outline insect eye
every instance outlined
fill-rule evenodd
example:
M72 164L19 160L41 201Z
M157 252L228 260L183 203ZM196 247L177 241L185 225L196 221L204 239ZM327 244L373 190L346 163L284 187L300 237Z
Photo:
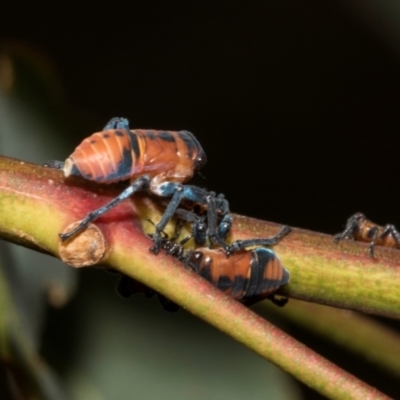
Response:
M194 162L194 167L196 170L200 169L205 165L207 161L207 157L206 157L205 153L201 153L199 154L198 154Z

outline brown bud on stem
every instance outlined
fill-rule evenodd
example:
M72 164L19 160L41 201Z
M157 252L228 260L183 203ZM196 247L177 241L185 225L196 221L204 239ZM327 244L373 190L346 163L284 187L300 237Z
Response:
M78 233L71 238L63 242L60 240L58 248L61 260L66 263L76 268L91 266L100 263L104 257L108 246L105 238L101 230L95 224L91 224L83 231ZM66 227L65 232L69 231L76 227L79 223L79 221Z

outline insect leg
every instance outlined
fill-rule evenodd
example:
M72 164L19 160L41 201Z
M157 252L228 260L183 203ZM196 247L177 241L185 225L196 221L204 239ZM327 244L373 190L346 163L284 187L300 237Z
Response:
M202 218L194 213L193 211L185 210L187 209L178 208L175 212L175 216L176 216L181 220L195 224L199 222Z
M156 224L154 233L153 238L154 244L150 249L150 251L157 255L162 246L162 236L161 232L163 232L166 226L170 220L173 216L184 196L184 189L183 185L174 183L168 183L168 189L173 190L172 198L165 211L160 221Z
M225 240L226 240L227 237L231 229L232 223L232 217L230 214L226 214L223 218L218 227L217 232L220 237Z
M335 244L339 243L340 240L347 239L354 239L354 230L357 225L354 223L352 224L348 224L343 232L335 235L334 238L334 242Z
M204 216L201 217L195 214L194 212L183 209L177 209L175 214L179 219L178 223L183 223L184 221L192 223L192 234L190 237L186 238L185 243L187 243L193 236L196 245L200 246L204 246L206 242L207 236L207 225ZM176 241L177 237L170 239Z
M218 230L219 226L217 226L218 213L215 194L214 192L210 192L206 197L207 209L208 231L209 238L211 242L219 245L224 250L227 255L231 254L230 246L226 243L224 238L220 235ZM228 232L226 232L226 236Z
M86 228L90 222L96 219L116 206L124 200L128 198L137 191L145 189L149 187L150 179L149 175L143 175L135 181L119 195L108 203L100 208L89 213L75 228L68 232L63 234L58 234L63 242L68 239L72 236Z
M187 200L204 205L206 204L206 197L209 193L205 190L192 185L184 185L172 182L168 182L160 185L154 190L153 190L155 194L166 197L173 197L165 210L164 214L159 222L156 226L156 230L154 234L154 244L150 249L154 254L158 254L161 247L161 236L160 232L163 231L166 225L176 212L182 200L186 199ZM184 214L184 211L181 211L181 216L188 217L189 214Z
M207 234L210 230L207 226L205 216L199 216L192 211L181 209L176 209L175 215L182 220L192 223L192 233L197 246L203 246L206 244ZM218 217L222 214L223 217L217 228L213 226L211 228L211 234L213 233L213 229L216 229L216 234L222 241L225 241L232 225L232 218L229 212L229 206L227 201L223 197L223 195L220 195L215 198L215 205L216 209L213 213L213 218L218 221ZM214 192L210 192L212 197Z
M246 248L252 246L272 246L278 243L285 236L291 232L291 228L288 226L284 226L278 234L272 237L268 238L260 238L244 240L235 240L230 247L230 254L235 252Z
M169 239L167 234L164 231L160 232L161 236L161 247L167 255L172 255L180 261L184 254L184 250L183 246L193 237L190 235L179 242L176 241L180 234L181 225L186 221L179 219L175 228L175 232L173 238ZM154 222L151 219L147 218L145 219L154 226L155 226ZM150 239L154 240L154 234L148 234Z
M211 240L215 239L214 243L220 244L220 240L225 246L225 241L231 228L232 222L232 218L230 214L228 201L227 201L222 193L217 196L216 197L214 192L208 192L203 189L195 187L191 187L191 193L197 196L190 198L193 202L194 198L196 202L207 206L207 224L206 222L204 217L198 217L192 211L192 215L198 219L195 221L190 221L194 223L193 230L193 234L195 237L196 244L202 246L205 244L207 237L207 232L209 237L212 236ZM210 220L211 222L211 229L210 226ZM207 230L207 226L208 224L208 232Z
M379 228L378 226L375 226L369 230L368 234L368 238L371 238L371 241L369 247L369 253L371 258L374 258L374 249L376 241L378 236Z
M361 213L356 213L349 218L347 222L345 230L341 233L338 234L334 236L334 243L336 243L337 244L340 240L345 239L355 239L355 238L358 233L360 228L360 224L365 221L365 216Z
M391 234L395 240L398 246L400 247L400 234L398 230L396 229L394 225L388 224L387 226L386 224L379 238L379 239L383 240L384 239L389 235Z
M208 236L211 241L221 246L226 252L230 249L221 236L220 238L217 228L218 216L229 212L229 204L222 195L216 197L214 192L209 192L196 186L190 185L183 185L172 182L167 182L160 185L153 190L155 194L166 197L173 196L162 218L156 227L155 238L155 243L150 250L156 255L161 247L161 242L160 231L164 230L165 226L175 213L181 201L185 199L207 207L207 214ZM194 230L195 240L200 242L204 241L200 230L207 227L195 223ZM202 223L204 220L200 220Z
M207 224L205 216L199 216L192 211L187 210L183 209L177 209L175 214L179 219L178 223L185 221L192 223L192 235L186 239L185 243L193 237L195 242L197 246L205 246L207 238ZM226 240L228 234L231 228L232 222L232 218L230 214L226 214L223 218L219 224L217 230L217 234L222 240ZM170 240L176 240L176 236Z
M107 123L103 129L103 130L118 129L124 129L129 131L129 123L128 119L124 118L116 117L114 118L113 118Z

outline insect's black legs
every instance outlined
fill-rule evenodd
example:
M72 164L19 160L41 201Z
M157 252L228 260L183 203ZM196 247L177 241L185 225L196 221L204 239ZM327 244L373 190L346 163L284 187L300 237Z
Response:
M200 246L204 246L206 242L207 238L207 226L204 215L201 217L197 215L192 211L190 211L183 209L177 209L175 212L175 216L179 218L178 223L182 224L186 221L192 224L192 234L190 237L186 238L185 243L193 237L196 245ZM178 235L171 239L172 241L176 240L179 235L178 232L175 233Z
M45 167L51 168L58 169L62 170L64 167L64 162L62 161L54 160L50 160L43 164L44 168Z
M348 220L344 231L334 236L334 243L338 243L340 240L345 239L355 239L355 238L359 232L360 226L360 224L364 222L366 218L365 218L364 214L360 213L355 213L357 214L352 215Z
M225 241L224 238L219 235L218 228L218 214L216 204L216 198L214 192L210 192L206 197L207 209L208 231L209 238L212 243L217 244L224 250L227 255L231 254L230 247Z
M218 236L225 240L226 240L227 237L231 229L232 223L232 217L230 214L226 214L222 219L222 220L219 225L217 230Z
M211 206L212 219L211 224L211 230L209 227L209 222L207 221L205 216L199 216L193 211L182 209L177 209L175 215L179 218L191 223L193 227L192 230L193 235L196 245L203 246L206 244L207 234L214 234L213 230L216 230L216 234L222 241L226 240L232 224L232 218L229 212L229 204L222 194L219 194L216 198L214 192L208 192L197 187L195 191L193 186L185 185L185 192L189 192L190 195L196 194L197 196L189 199L195 198L199 204L207 205L207 207ZM218 228L214 228L216 224ZM210 195L209 199L206 198Z
M114 118L113 118L107 123L103 129L103 130L116 129L124 129L129 131L129 123L128 119L124 118L116 117Z
M181 219L178 219L177 223L176 221L175 231L173 236L170 240L174 242L177 240L181 232L181 230L185 223L185 221Z
M388 224L387 226L386 224L379 238L380 239L384 239L389 235L391 234L395 240L399 247L400 247L400 234L398 230L396 229L394 225Z
M181 208L177 208L175 211L174 215L181 221L184 221L189 222L193 224L197 224L203 218L199 216L192 211Z
M226 200L224 195L222 194L218 194L215 198L215 202L217 210L219 215L225 215L229 213L230 212L229 207L229 202Z
M244 240L237 240L231 244L229 252L231 254L235 252L246 248L252 246L272 246L278 243L285 236L291 232L291 228L288 226L284 226L278 234L272 237L268 238L260 238Z
M183 185L172 182L168 182L160 185L152 191L156 194L165 197L173 196L162 218L156 227L156 231L154 235L154 246L150 249L154 254L158 253L161 247L161 241L160 232L164 229L168 222L176 212L179 205L183 199L191 201L207 207L207 215L208 235L211 241L223 247L226 252L229 248L223 238L219 236L217 228L218 220L219 216L229 212L229 205L222 195L215 197L215 193L207 191L196 186L190 185ZM196 242L205 242L205 238L201 237L202 234L201 229L207 226L194 223L194 233ZM200 222L205 221L200 219ZM184 214L182 214L184 219Z
M392 235L392 236L400 248L400 234L397 230L394 225L389 224L384 226L382 233L381 233L378 238L379 227L377 226L372 227L368 232L368 237L372 239L371 240L369 247L369 252L371 257L374 258L374 251L375 245L377 240L384 240L388 235Z
M176 225L175 230L174 236L170 239L168 239L168 235L163 231L160 232L161 238L161 247L165 252L165 253L173 256L179 260L181 260L184 255L184 250L183 246L192 238L192 234L188 236L179 242L176 242L177 238L179 237L181 228L185 221L181 219L179 219ZM154 222L149 218L145 219L155 227ZM147 235L154 241L154 234Z
M370 257L375 258L374 250L377 243L386 246L391 246L395 245L400 248L400 234L397 230L394 225L388 224L383 227L383 228L366 219L364 214L360 213L356 213L348 219L345 231L341 234L335 236L335 242L336 242L343 238L350 239L361 240L359 241L369 242L369 253ZM389 235L391 236L388 244L386 240ZM395 243L392 242L392 237Z
M348 224L343 232L335 235L334 238L334 243L338 244L337 243L341 240L346 239L354 239L354 229L358 226L354 223L352 224Z
M193 211L182 209L176 209L175 216L179 218L179 222L181 223L185 221L192 224L192 235L187 238L186 242L193 237L196 245L201 247L205 246L207 239L207 235L208 229L206 220L205 216L200 216L196 215ZM228 234L231 228L232 222L232 218L230 214L226 214L222 219L218 226L217 230L217 234L222 240L226 240ZM176 240L177 236L171 239L172 241Z
M183 198L184 194L184 190L183 185L177 184L174 187L174 192L172 198L165 211L160 221L155 225L155 231L153 237L154 244L150 249L150 251L157 255L162 246L162 236L161 232L163 232L166 226L170 220L173 216L175 212Z
M372 239L369 245L369 253L371 258L374 258L374 249L376 241L378 236L379 228L378 226L375 226L368 231L368 238Z
M104 206L100 208L89 213L75 228L68 232L63 234L59 235L62 241L64 241L68 239L80 231L86 228L90 222L96 219L113 208L136 192L145 189L149 188L150 178L148 175L143 175L135 181L119 195L111 201Z

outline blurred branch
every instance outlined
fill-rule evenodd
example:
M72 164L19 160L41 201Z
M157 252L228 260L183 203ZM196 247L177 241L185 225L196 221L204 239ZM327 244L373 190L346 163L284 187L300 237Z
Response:
M6 279L0 267L0 359L4 366L7 372L7 378L13 398L23 399L63 400L67 398L63 391L56 376L46 363L40 356L25 331L21 322L21 318L8 287Z
M329 362L267 322L239 303L231 299L193 273L186 270L173 258L163 254L156 257L148 251L152 241L143 233L142 221L146 215L156 221L163 211L159 204L148 196L136 196L129 202L125 202L97 220L95 225L65 243L60 243L58 233L63 232L89 212L110 200L121 188L117 186L98 185L78 179L72 179L65 183L60 171L52 170L6 158L0 158L0 236L7 240L55 255L77 267L100 263L112 267L153 288L255 351L321 393L331 398L377 399L385 396ZM377 253L379 261L369 259L365 246L352 243L345 243L339 246L334 245L330 236L297 230L277 246L279 254L292 275L292 283L281 292L294 297L399 317L400 280L396 278L396 265L400 260L396 252ZM279 229L278 225L236 216L233 233L236 239L270 235Z
M400 376L400 337L398 333L371 318L349 310L339 309L321 305L295 300L291 300L288 305L281 309L279 309L270 302L266 301L259 305L259 310L268 310L269 315L272 313L289 321L294 322L297 326L301 326L306 330L313 332L318 335L324 337L338 345L364 357L368 361L379 365L383 368L395 375Z

